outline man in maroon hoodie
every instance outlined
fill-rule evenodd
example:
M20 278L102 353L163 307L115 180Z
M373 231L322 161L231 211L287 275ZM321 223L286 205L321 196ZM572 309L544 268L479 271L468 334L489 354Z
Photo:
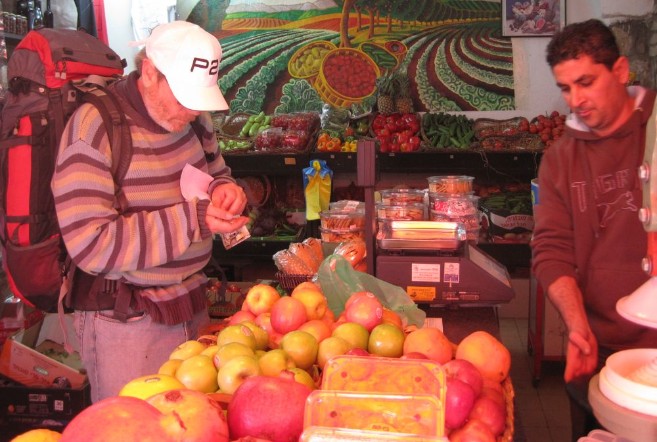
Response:
M641 269L641 261L646 253L647 235L637 215L642 203L642 186L637 174L644 154L646 127L653 109L655 92L638 86L627 86L630 77L629 60L621 55L612 31L597 19L567 26L553 37L547 48L547 60L562 95L571 110L563 137L545 152L539 170L540 203L535 207L535 228L532 241L534 274L559 312L568 330L568 340L564 378L571 401L573 440L585 435L597 425L587 400L588 380L602 367L607 356L622 349L657 347L657 331L630 322L617 314L615 306L618 299L631 293L649 278Z

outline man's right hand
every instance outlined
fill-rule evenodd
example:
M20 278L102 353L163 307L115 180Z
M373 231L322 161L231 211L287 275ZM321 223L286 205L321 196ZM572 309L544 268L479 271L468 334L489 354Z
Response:
M586 336L573 330L569 335L566 358L566 366L564 374L564 378L565 382L569 382L580 377L590 375L596 369L598 360L598 348L597 341L591 332L586 333Z

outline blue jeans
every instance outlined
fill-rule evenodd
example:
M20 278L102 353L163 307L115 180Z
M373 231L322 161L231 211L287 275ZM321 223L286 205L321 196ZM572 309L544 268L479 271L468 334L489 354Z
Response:
M207 309L197 313L191 321L173 325L167 325L153 322L150 315L144 314L130 318L127 322L122 322L112 317L112 310L104 311L75 311L74 318L75 330L79 341L81 358L90 382L92 403L108 397L116 396L124 385L131 380L143 376L157 373L159 368L168 358L171 352L180 344L188 340L197 338L199 329L210 323Z

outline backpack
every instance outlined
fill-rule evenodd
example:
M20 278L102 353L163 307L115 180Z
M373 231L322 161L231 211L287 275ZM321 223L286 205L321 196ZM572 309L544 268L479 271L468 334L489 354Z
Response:
M112 173L116 183L120 184L127 170L132 155L132 143L128 126L118 100L102 85L122 77L126 62L99 40L83 31L63 29L43 29L29 31L16 47L8 62L8 75L9 85L1 115L0 128L0 243L3 265L10 288L14 294L28 304L48 312L56 311L62 285L74 267L66 251L59 229L50 185L62 132L72 113L83 103L88 102L97 107L101 115L112 146ZM103 276L87 275L87 286ZM76 271L75 278L85 273Z

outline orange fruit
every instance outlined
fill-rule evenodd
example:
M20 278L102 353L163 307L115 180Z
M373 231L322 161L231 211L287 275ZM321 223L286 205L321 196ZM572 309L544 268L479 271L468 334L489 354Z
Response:
M489 333L484 331L476 331L467 336L458 344L455 357L458 359L463 359L467 360L477 367L485 378L500 383L507 377L511 366L511 355L509 351L499 340Z
M403 350L403 355L414 352L423 353L427 358L442 364L445 363L453 358L453 349L452 344L440 329L432 327L424 327L416 330L409 333L404 341Z
M385 307L384 306L382 317L382 323L388 323L397 326L401 330L403 330L403 325L402 320L398 313Z

